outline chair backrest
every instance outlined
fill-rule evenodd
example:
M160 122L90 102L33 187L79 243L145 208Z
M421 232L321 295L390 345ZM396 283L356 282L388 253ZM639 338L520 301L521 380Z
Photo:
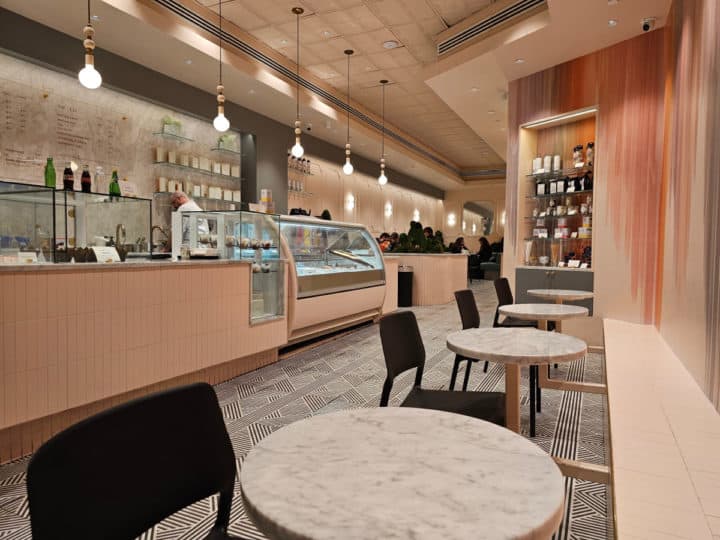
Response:
M410 311L402 311L383 316L380 320L380 335L387 371L387 375L380 402L380 406L386 406L394 378L405 371L416 368L415 386L420 387L424 368L425 358L425 350L414 313Z
M475 328L479 328L480 324L480 317L475 300L473 292L469 289L465 289L454 292L454 294L460 314L463 329Z
M198 383L161 392L127 402L86 419L57 434L38 449L28 464L27 486L33 540L44 540L56 538L122 540L135 538L158 522L190 504L219 492L221 496L216 524L227 526L235 477L235 457L216 396L210 384Z
M494 318L493 325L496 328L499 324L499 307L512 304L514 303L514 300L508 279L503 277L494 280L494 285L498 302Z

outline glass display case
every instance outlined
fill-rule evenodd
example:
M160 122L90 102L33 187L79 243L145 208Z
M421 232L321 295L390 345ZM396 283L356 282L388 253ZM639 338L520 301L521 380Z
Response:
M298 299L384 285L385 277L383 258L378 246L371 234L361 225L339 223L299 217L283 217L280 223L280 229L292 257L297 277L297 295Z
M0 181L0 252L0 264L21 264L25 262L52 262L54 258L55 219L54 214L54 190L46 187L5 181Z
M284 260L280 258L279 215L246 211L204 211L202 212L173 212L172 217L173 259L206 259L245 260L251 263L251 300L250 317L251 325L284 315Z
M3 262L66 262L95 262L90 247L95 246L115 246L122 261L127 256L150 256L151 203L149 199L133 198L72 191L62 191L37 185L0 181L0 246ZM23 252L22 261L18 259L19 252Z

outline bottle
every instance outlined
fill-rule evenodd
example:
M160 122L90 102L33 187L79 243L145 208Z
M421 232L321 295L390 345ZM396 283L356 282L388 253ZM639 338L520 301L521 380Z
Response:
M71 163L67 162L66 166L63 173L63 189L65 190L74 191L74 175L71 167Z
M56 188L56 172L53 161L53 157L48 157L47 160L44 171L45 186L51 188Z
M83 171L81 177L81 191L87 193L91 192L92 183L92 179L89 170L89 165L83 165Z
M108 188L105 184L105 177L102 166L97 166L96 168L94 182L94 188L96 193L106 193Z
M310 159L307 159L306 162L306 173L309 174L311 173L311 164Z
M119 182L117 170L113 170L111 180L109 187L109 194L111 197L111 201L113 198L113 196L119 196L121 195Z
M594 159L594 142L589 142L587 143L586 154L586 166L591 167L592 167Z

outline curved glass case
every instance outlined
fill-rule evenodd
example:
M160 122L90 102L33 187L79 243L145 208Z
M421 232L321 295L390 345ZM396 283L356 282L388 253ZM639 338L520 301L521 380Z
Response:
M297 298L303 298L384 285L385 277L383 258L376 241L368 231L361 225L324 221L312 218L294 217L283 217L280 222L281 233L286 242L293 260L297 277Z

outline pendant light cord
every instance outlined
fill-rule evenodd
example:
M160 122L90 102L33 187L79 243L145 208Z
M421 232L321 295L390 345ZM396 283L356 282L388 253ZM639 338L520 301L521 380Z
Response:
M296 16L296 119L299 120L300 114L300 104L299 102L300 98L299 94L300 78L299 74L300 52L300 38L299 34L300 30L300 13L297 13Z
M222 85L222 0L219 3L219 84Z
M87 14L88 26L91 26L91 11L90 0L88 0L87 5Z
M350 141L350 54L347 54L347 133L346 142L349 143Z
M382 131L381 142L382 140L381 147L381 158L384 158L384 140L385 128L384 124L385 112L385 82L382 85Z

